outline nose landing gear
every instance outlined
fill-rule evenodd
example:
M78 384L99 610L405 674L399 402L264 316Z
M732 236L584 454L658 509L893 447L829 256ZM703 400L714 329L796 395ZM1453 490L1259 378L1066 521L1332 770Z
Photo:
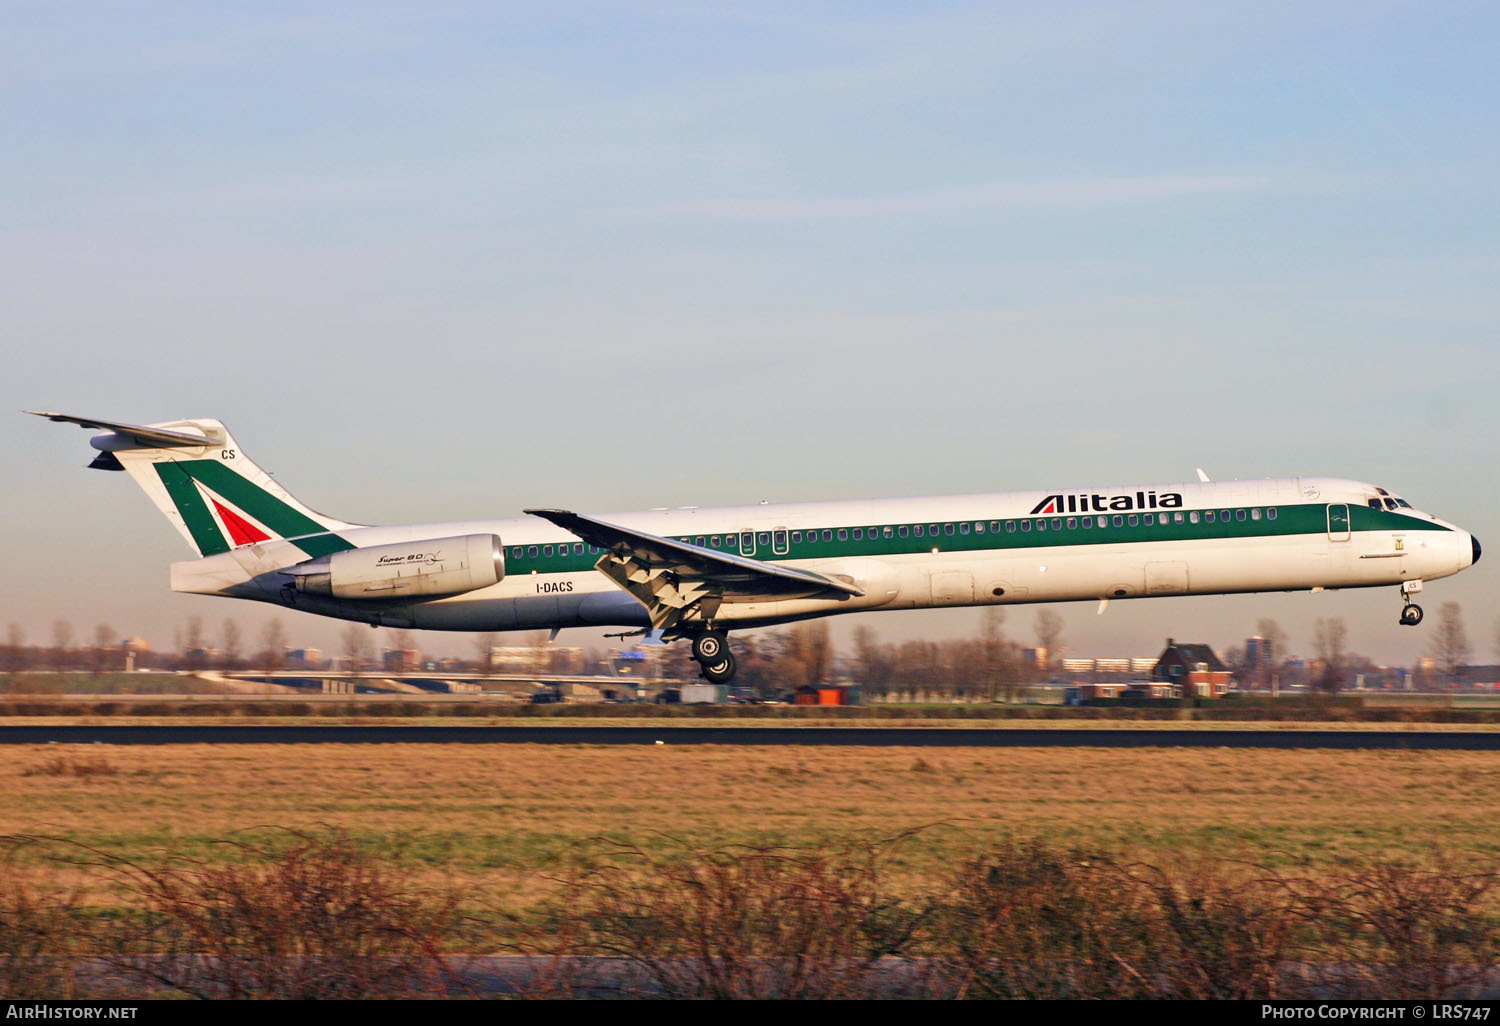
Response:
M711 683L718 684L728 683L735 676L737 665L734 655L729 649L726 635L723 631L709 630L692 638L692 652L694 659L700 663L702 676Z
M1422 591L1422 582L1418 580L1402 582L1401 589L1404 604L1399 623L1406 626L1415 626L1421 623L1424 615L1422 607L1411 601L1411 596Z

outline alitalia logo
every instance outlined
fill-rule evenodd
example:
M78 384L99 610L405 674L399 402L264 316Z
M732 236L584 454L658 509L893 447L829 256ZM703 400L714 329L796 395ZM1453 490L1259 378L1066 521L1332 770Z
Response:
M1031 510L1031 515L1041 515L1065 513L1147 510L1163 508L1182 508L1183 502L1181 493L1158 493L1154 491L1139 491L1132 493L1105 495L1097 493L1081 494L1067 494L1057 493L1046 496Z

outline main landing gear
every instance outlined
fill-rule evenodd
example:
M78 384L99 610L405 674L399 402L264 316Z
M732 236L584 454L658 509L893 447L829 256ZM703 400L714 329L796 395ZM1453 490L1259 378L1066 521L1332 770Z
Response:
M1423 583L1419 580L1402 582L1401 588L1404 604L1399 623L1406 626L1415 626L1421 623L1424 615L1422 608L1411 601L1411 596L1421 591Z
M693 637L692 642L692 652L694 659L700 663L702 676L711 683L718 684L728 683L735 675L737 668L736 659L728 647L727 636L723 631L708 631Z

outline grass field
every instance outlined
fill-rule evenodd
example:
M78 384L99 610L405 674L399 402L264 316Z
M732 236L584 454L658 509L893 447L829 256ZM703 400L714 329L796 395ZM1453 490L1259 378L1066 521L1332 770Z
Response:
M62 837L135 860L167 850L213 861L233 860L235 851L215 842L232 836L273 845L288 843L286 831L343 832L374 854L398 856L413 875L455 883L476 899L526 898L542 886L538 876L559 873L592 838L637 845L654 854L735 844L814 846L864 844L919 829L917 836L891 849L890 873L914 886L998 842L1030 839L1133 853L1157 862L1199 853L1284 866L1333 867L1350 858L1419 858L1434 851L1492 857L1500 852L1500 756L1486 753L1209 750L761 749L661 745L646 748L607 746L307 746L19 747L0 751L0 833Z
M305 997L442 994L454 959L490 952L625 954L659 992L687 996L862 996L880 979L868 974L882 951L922 959L925 994L936 996L1262 997L1291 992L1396 997L1468 994L1500 960L1499 756L1494 753L1195 749L752 748L671 745L648 746L291 745L31 746L0 747L0 831L12 840L0 865L0 990L16 997L119 993ZM1285 976L1287 965L1333 966L1337 977L1296 983ZM75 978L68 967L103 955L114 975ZM540 981L527 993L570 993L565 983Z

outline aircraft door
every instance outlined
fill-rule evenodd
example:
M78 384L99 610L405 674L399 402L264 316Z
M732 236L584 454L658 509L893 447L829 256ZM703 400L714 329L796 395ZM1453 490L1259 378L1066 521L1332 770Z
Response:
M1330 504L1327 508L1327 516L1328 536L1330 541L1339 542L1349 541L1351 535L1350 526L1350 512L1348 504Z
M744 530L740 532L740 539L739 554L743 556L754 556L756 549L756 538L754 530Z

